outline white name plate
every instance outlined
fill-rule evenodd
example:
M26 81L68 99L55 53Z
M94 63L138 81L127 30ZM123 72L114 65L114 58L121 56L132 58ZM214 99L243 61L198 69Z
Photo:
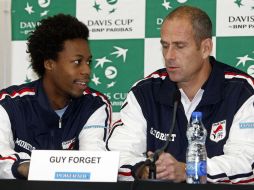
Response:
M116 182L117 178L119 162L119 152L111 151L81 151L53 150L33 150L31 156L30 168L29 171L28 180L33 180L56 181L74 181L97 182Z

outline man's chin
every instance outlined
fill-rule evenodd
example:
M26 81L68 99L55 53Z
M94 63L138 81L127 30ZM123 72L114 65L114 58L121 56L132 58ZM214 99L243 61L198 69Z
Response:
M178 78L176 75L175 75L171 73L168 73L169 79L172 81L178 83L176 82L180 82L179 76Z
M83 94L83 92L78 92L80 93L73 93L71 94L71 98L80 98Z

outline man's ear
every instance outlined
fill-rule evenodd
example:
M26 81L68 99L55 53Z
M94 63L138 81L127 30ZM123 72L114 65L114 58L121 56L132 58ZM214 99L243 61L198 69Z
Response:
M54 65L54 61L51 59L46 60L44 62L44 66L45 70L51 71L53 69Z
M205 59L210 56L211 52L212 52L213 44L212 39L210 38L208 38L206 39L201 42L201 46L202 54L203 58Z

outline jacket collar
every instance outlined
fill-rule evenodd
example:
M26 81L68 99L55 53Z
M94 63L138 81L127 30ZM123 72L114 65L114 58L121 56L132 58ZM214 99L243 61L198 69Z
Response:
M177 87L176 83L170 80L167 74L167 77L162 82L162 84L158 92L157 101L161 103L162 104L168 105L173 107L173 102L174 104L173 100L174 94L177 89Z
M49 111L53 111L54 113L54 111L51 107L49 101L49 100L44 90L42 79L39 79L37 83L37 87L38 101L39 105L45 110Z
M204 93L200 103L199 105L205 105L214 104L221 100L222 98L223 87L225 78L224 77L224 70L220 68L220 63L217 62L214 57L210 56L210 63L212 67L212 70L210 75L208 79L205 83L201 88L204 89ZM171 81L168 76L162 82L162 84L158 92L157 101L162 104L173 106L173 99L174 93L177 89L177 86L175 82Z
M202 87L203 90L204 88L204 93L201 101L200 104L201 105L215 104L223 98L223 91L225 78L224 75L224 71L221 66L219 62L216 61L214 57L210 57L210 63L212 67L212 70L210 75L208 79Z

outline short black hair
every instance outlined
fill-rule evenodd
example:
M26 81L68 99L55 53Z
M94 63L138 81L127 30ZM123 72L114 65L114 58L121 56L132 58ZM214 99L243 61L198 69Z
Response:
M78 20L78 19L70 15L61 14L57 14L57 15L43 19L40 23L30 35L28 38L27 47L27 53L29 53L31 64L34 71L39 77L43 77L45 72L44 63L45 60L53 59L51 60L57 60L58 56L58 53L62 51L64 47L64 43L66 40L70 40L79 38L87 41L89 36L89 31L86 25Z
M212 38L212 23L210 17L207 15L208 14L199 8L186 5L185 6L181 6L177 8L171 12L167 15L165 21L166 19L170 20L176 18L187 18L190 22L192 26L194 32L196 43L199 48L201 41L207 38Z

